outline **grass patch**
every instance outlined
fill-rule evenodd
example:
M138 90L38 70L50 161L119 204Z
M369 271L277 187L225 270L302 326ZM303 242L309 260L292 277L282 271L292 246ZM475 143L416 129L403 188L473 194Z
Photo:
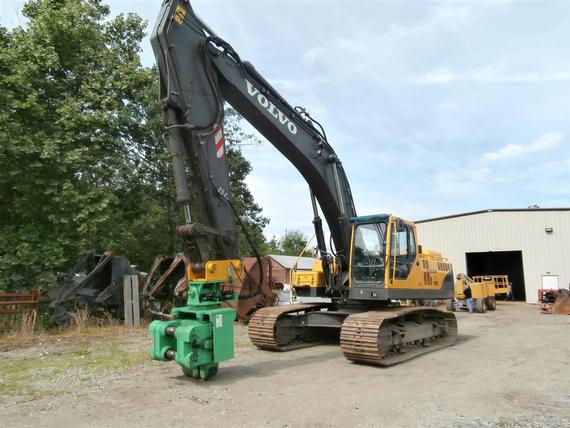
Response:
M31 335L24 336L16 332L11 332L0 336L0 351L7 351L16 349L27 348L44 343L48 343L57 340L67 343L85 342L99 339L103 339L129 337L135 337L143 335L147 335L147 329L148 325L141 323L141 328L128 328L121 325L111 325L105 326L89 325L79 328L75 325L64 327L58 327L47 330L43 330Z
M19 358L15 357L0 357L0 396L25 396L32 399L64 393L73 390L79 385L83 385L97 378L100 374L111 371L124 371L142 366L150 360L146 347L140 347L135 350L127 350L116 340L110 340L63 347L56 352L44 352L38 351L37 355Z

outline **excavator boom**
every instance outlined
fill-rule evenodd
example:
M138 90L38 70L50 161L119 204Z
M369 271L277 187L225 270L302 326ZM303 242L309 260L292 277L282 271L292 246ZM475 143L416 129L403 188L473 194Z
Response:
M158 63L161 85L160 96L165 123L168 133L179 202L189 208L190 198L184 172L183 158L177 153L184 153L193 179L200 189L196 202L200 207L200 216L208 226L220 232L214 239L217 243L219 257L235 257L234 214L227 201L229 192L227 166L223 151L223 101L229 103L294 165L309 185L313 202L318 248L326 255L327 249L316 203L320 206L330 231L336 254L341 256L344 270L348 270L348 259L351 231L350 219L356 215L350 187L340 160L327 140L324 131L303 109L293 107L246 61L242 60L229 44L220 38L202 22L187 2L172 0L164 3L150 40ZM329 288L333 288L329 274Z

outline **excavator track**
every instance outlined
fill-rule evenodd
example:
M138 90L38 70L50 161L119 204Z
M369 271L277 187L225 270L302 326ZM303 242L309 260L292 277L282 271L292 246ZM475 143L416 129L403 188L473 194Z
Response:
M343 323L340 336L341 349L347 359L355 362L383 366L388 366L402 362L426 353L455 344L457 333L457 322L454 314L425 307L401 307L392 309L368 311L348 316Z
M303 340L303 337L297 334L293 323L287 323L287 315L296 315L322 309L327 305L317 304L294 304L288 305L263 308L256 311L249 322L248 333L250 339L253 344L259 348L277 351L286 351L315 345L317 343L313 341L308 342Z

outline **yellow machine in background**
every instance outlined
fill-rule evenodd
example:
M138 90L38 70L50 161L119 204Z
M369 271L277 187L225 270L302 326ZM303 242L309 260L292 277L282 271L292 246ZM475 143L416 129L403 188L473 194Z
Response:
M475 305L475 310L480 313L484 313L487 310L496 310L496 299L495 282L491 280L484 280L479 276L479 281L475 281L466 275L462 274L458 274L455 284L455 288L454 299L448 301L447 308L448 310L453 311L461 309L467 309L467 304L464 292L466 285L470 287L473 301Z
M290 271L289 282L292 288L292 294L299 297L324 297L324 292L326 284L322 262L322 260L313 256L312 266L310 270L306 269L298 269L298 262L308 250L315 236L314 234L307 242L304 248L298 256ZM333 261L332 266L334 272L336 269L336 265Z
M507 295L510 285L513 285L509 281L508 275L481 275L477 276L472 276L473 281L477 283L482 282L493 282L495 290L495 295Z
M295 292L298 296L317 297L323 297L325 288L325 279L322 264L322 260L315 258L311 270L301 270L291 269L291 277L290 281L295 290Z

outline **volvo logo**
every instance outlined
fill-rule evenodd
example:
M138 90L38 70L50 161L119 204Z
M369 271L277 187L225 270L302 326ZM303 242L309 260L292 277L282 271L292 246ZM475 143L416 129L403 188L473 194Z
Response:
M246 84L249 95L254 98L257 98L257 102L263 107L274 117L279 120L282 125L286 126L290 133L295 134L297 133L297 128L295 124L282 112L265 96L251 83L246 79L245 80Z

